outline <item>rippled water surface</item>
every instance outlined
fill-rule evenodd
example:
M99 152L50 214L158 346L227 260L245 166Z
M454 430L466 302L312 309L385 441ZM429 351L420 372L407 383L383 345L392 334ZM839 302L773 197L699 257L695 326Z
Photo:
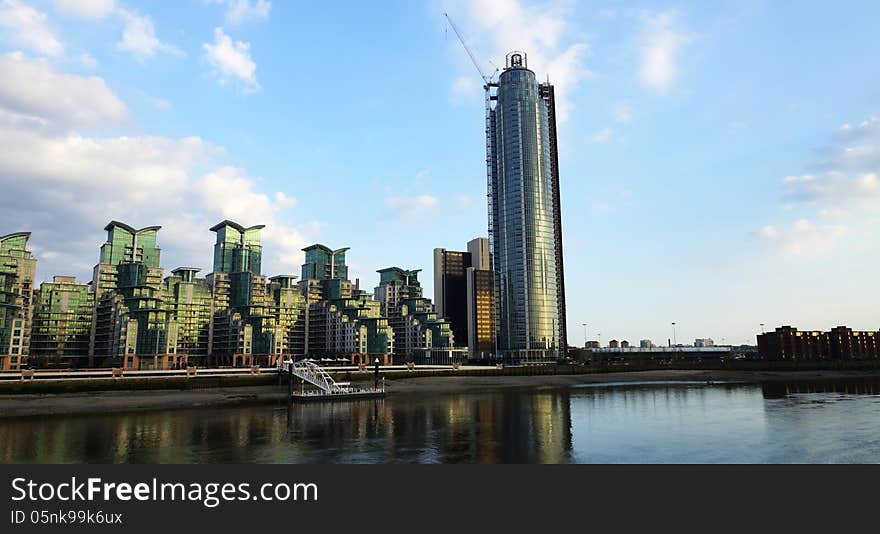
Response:
M384 400L286 406L272 405L127 414L0 420L0 462L7 463L252 463L374 463L397 462L450 463L880 463L880 383L871 380L840 384L708 385L699 383L625 384L563 388L510 388L480 393L395 395Z

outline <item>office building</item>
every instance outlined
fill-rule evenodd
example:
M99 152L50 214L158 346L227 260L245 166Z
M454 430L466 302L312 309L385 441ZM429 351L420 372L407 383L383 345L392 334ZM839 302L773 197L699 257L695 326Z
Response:
M467 282L467 269L472 266L472 256L470 252L448 250L437 247L434 251L434 301L437 313L449 320L452 326L453 335L459 344L464 345L468 341Z
M649 349L650 348L654 348L654 344L653 344L652 340L648 339L642 339L644 340L640 340L639 345L640 348L645 348Z
M528 69L527 56L519 51L507 55L506 65L497 82L490 87L487 115L487 159L490 224L489 229L496 302L497 348L505 358L517 360L540 360L555 359L566 351L564 301L562 282L562 258L558 194L558 165L555 160L555 115L552 85L539 87L534 72Z
M495 359L495 321L494 312L495 306L493 276L491 271L469 267L466 273L467 301L467 327L469 355L470 360L484 360Z
M700 348L711 347L715 346L714 340L710 338L699 338L695 339L694 346Z
M35 293L30 356L35 365L79 368L87 366L94 299L88 284L77 284L75 277L65 276L55 276L51 282L43 282Z
M0 237L0 370L18 370L27 365L30 347L32 320L33 290L37 261L28 249L28 242L32 234L21 232Z

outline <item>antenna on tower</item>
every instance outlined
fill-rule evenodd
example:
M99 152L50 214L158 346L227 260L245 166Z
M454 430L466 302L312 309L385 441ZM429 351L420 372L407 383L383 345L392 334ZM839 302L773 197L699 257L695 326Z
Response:
M484 89L488 91L489 87L494 85L494 79L500 70L494 63L490 62L495 69L495 70L491 76L487 76L481 67L475 57L459 30L452 20L448 13L444 12L445 17L461 43L484 82Z

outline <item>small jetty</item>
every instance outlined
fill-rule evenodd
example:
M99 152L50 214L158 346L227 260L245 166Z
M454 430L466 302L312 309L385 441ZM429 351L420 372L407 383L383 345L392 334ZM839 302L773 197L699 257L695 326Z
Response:
M336 382L329 373L312 360L302 360L297 362L290 361L284 362L286 369L290 376L290 397L293 402L333 401L350 400L373 398L381 398L385 396L384 377L378 387L370 387L354 386L350 383L344 382ZM301 387L293 388L293 378L299 378Z

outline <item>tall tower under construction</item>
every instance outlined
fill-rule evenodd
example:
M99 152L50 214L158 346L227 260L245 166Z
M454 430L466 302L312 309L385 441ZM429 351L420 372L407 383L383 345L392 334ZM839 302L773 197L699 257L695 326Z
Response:
M534 72L528 68L527 54L513 51L506 57L506 65L497 82L487 84L487 157L490 247L496 302L497 351L506 359L523 360L544 360L557 358L566 352L566 336L559 183L554 87L548 83L539 85Z

